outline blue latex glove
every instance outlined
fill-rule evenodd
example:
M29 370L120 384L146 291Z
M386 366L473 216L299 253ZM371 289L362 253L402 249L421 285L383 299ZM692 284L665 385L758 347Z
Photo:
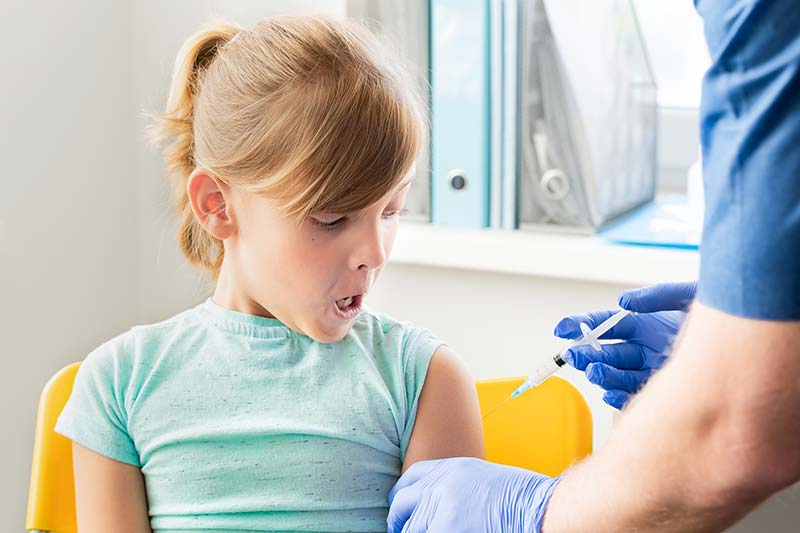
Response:
M401 477L389 495L390 508L387 520L387 533L413 533L430 531L436 533L465 532L482 532L527 533L540 531L546 505L559 478L551 478L528 470L496 464L473 458L458 457L414 463Z
M618 339L620 343L602 345L600 352L586 344L570 348L565 355L566 362L585 373L588 380L606 390L603 401L620 410L624 405L665 362L671 350L672 343L686 315L686 310L693 299L696 291L696 282L666 283L623 292L619 298L619 304L622 308L639 313L625 318L600 338L611 340ZM567 317L561 320L555 328L555 335L563 338L572 339L581 335L579 324L583 322L593 329L617 311L609 310Z

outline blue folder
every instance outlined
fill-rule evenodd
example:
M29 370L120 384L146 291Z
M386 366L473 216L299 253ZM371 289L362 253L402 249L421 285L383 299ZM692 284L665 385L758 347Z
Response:
M644 205L621 217L610 222L597 233L598 237L616 243L634 245L668 247L690 249L699 249L699 227L693 220L685 195L666 195Z
M431 221L436 224L463 227L488 227L490 217L490 0L431 0L431 122L432 129L431 142Z

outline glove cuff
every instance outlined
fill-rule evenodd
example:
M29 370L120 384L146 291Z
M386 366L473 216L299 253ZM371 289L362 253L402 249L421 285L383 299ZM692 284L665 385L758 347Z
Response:
M561 479L560 475L554 478L546 477L539 477L531 479L527 493L527 502L530 513L530 519L529 524L525 531L532 533L540 533L546 509L554 489Z

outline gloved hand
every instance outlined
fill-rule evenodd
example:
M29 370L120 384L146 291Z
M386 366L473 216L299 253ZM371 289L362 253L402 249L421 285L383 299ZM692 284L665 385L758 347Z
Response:
M389 495L390 508L387 520L387 533L448 532L489 532L520 533L539 532L549 498L559 479L545 476L528 470L496 464L473 458L460 457L420 462L413 464L398 481Z
M672 343L686 315L686 310L693 299L696 291L696 282L681 283L665 283L623 292L618 299L620 307L640 314L627 316L600 338L610 340L615 339L623 341L615 344L603 344L600 352L588 345L575 346L569 349L564 357L567 363L585 372L588 380L606 390L603 401L620 410L634 393L640 389L653 373L663 366L671 350ZM609 310L567 317L561 320L555 328L555 336L573 340L581 335L579 324L585 322L590 328L594 328L617 311Z

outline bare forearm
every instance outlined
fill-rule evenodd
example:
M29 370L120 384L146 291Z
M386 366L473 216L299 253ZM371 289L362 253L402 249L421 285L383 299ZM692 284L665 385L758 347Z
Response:
M697 304L691 314L682 339L669 364L658 374L625 412L606 446L591 458L567 472L549 502L543 531L673 531L677 530L718 531L737 521L768 495L800 478L800 456L795 443L800 427L800 324L767 322L735 318Z

